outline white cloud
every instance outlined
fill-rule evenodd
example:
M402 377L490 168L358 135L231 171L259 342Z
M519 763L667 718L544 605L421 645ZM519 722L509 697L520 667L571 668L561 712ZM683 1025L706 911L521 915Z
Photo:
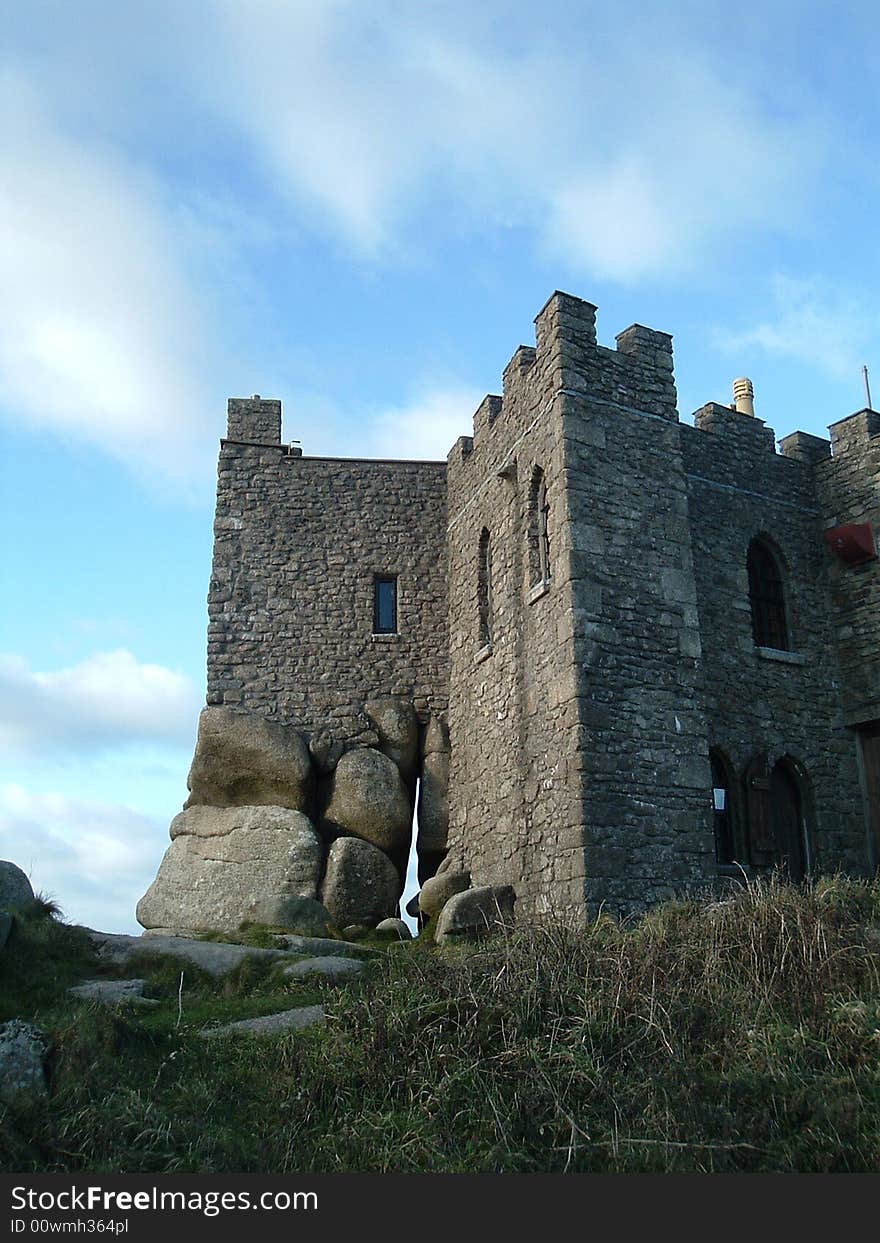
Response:
M66 133L62 124L50 115L33 85L20 75L5 72L0 74L0 273L4 294L0 307L0 397L10 416L94 443L115 456L173 478L187 478L213 454L216 426L199 372L206 360L204 313L184 274L173 216L154 177L114 149Z
M419 236L415 224L433 209L433 227L442 231L442 216L452 204L478 228L511 223L528 226L550 255L594 274L622 280L696 267L713 248L747 230L798 228L797 189L809 184L825 149L827 126L805 106L774 110L761 106L745 61L730 76L720 49L648 11L614 27L597 18L593 39L572 37L570 15L552 15L522 43L499 38L500 6L442 6L357 6L347 3L277 5L269 0L222 0L218 7L227 46L236 49L227 75L213 75L205 89L233 127L243 130L275 183L298 204L311 204L319 225L334 224L358 248L372 254Z
M444 460L458 437L471 434L473 413L481 399L476 390L459 387L448 387L425 393L406 406L386 411L373 416L369 426L367 452L378 457L415 459Z
M727 352L737 352L756 347L768 353L796 359L839 380L854 380L867 356L872 337L876 338L875 320L859 299L828 287L816 280L802 280L776 275L771 292L776 314L752 329L736 334L716 334L716 343Z
M24 5L10 22L4 70L0 70L0 401L7 417L92 442L149 476L185 481L212 463L223 397L237 375L263 374L278 337L255 270L243 273L275 228L328 234L377 264L442 244L447 231L475 237L515 228L554 264L619 281L698 271L736 240L769 230L798 231L802 214L820 211L817 172L828 156L831 123L785 78L783 107L766 84L772 60L751 62L743 45L732 73L721 7L700 21L639 3L622 14L576 4L548 8L538 23L528 5L455 0L440 6L342 0L203 0L187 7L157 0L148 12L86 0L74 6L49 0L32 15ZM774 11L756 23L770 47L786 16Z
M33 672L18 656L0 656L0 743L19 753L43 753L60 749L74 752L95 751L141 742L181 745L191 743L201 698L189 677L160 665L139 662L127 649L98 653L75 666L52 672Z
M65 919L108 931L140 931L133 916L136 903L151 882L167 844L167 825L124 805L71 798L57 793L36 793L11 783L0 786L0 857L11 860L28 873L35 891L50 895L61 904Z

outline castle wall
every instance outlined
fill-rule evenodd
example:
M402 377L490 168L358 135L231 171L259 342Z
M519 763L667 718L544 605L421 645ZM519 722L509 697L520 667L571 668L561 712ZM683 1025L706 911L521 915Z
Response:
M858 564L847 563L830 550L826 550L832 605L832 619L838 641L844 720L854 729L868 825L867 855L870 865L876 868L880 859L880 561L876 557ZM880 414L866 409L831 426L831 456L816 462L815 472L825 528L834 528L848 524L870 524L875 546L880 538Z
M445 541L446 471L444 463L363 461L304 457L280 444L280 402L231 400L228 438L222 442L219 465L213 570L209 597L208 700L287 722L308 734L326 727L339 739L350 742L370 726L361 709L366 698L394 695L413 701L421 716L446 709L448 680ZM398 634L373 635L373 574L398 574Z
M553 342L562 401L569 514L569 560L572 585L574 650L578 682L578 762L581 772L588 910L636 911L686 888L703 886L712 871L708 794L710 779L702 698L701 651L691 551L688 504L680 447L670 336L635 325L618 336L616 351L596 344L593 306L557 294L539 318L539 340L546 333Z
M838 640L843 687L843 704L847 723L854 724L880 720L880 561L873 559L857 565L850 565L829 552L827 558L835 630ZM871 523L876 537L880 530L880 413L865 410L832 425L831 456L817 462L815 471L824 527L829 528L847 524Z
M515 884L520 913L582 916L584 899L583 836L577 756L577 711L571 635L572 600L568 561L562 552L567 517L561 423L549 355L521 346L504 373L504 397L487 397L474 417L474 438L461 438L449 456L450 733L452 749L450 779L450 852L470 869L474 884ZM544 473L547 490L550 578L545 582L535 564L534 480L536 467ZM491 551L491 643L480 632L480 537L485 527Z
M473 436L460 438L445 464L309 458L281 442L280 402L233 398L219 464L214 562L209 602L208 701L286 721L308 735L328 728L340 742L375 740L362 706L370 697L395 696L413 702L421 718L448 710L450 734L449 839L452 866L470 868L473 884L514 884L521 917L550 914L581 919L601 908L623 915L716 879L709 748L722 751L734 776L738 854L747 863L746 767L757 754L792 760L800 777L809 828L810 866L863 871L870 857L863 807L880 767L880 561L846 565L825 545L824 530L846 523L880 523L880 416L868 410L832 426L832 443L796 432L775 453L773 432L758 419L713 403L698 410L694 427L679 423L670 336L636 325L619 334L615 350L597 344L593 305L556 292L536 318L536 346L518 348L504 374L503 397L487 396L474 416ZM755 535L770 542L783 573L791 650L757 648L752 629L746 554ZM398 634L373 634L374 575L398 576ZM880 784L870 804L880 818Z
M700 696L699 647L684 478L680 460L669 337L637 326L620 335L617 351L596 345L594 306L557 292L537 318L537 350L520 349L505 372L504 400L488 399L477 413L473 440L460 441L450 458L450 609L451 627L452 837L479 883L512 881L527 909L584 912L604 904L617 912L639 909L687 884L704 882L710 866L709 771ZM547 484L552 574L545 588L534 587L529 568L530 483L535 465L544 469ZM480 650L477 613L478 539L483 526L493 533L496 630L491 655Z
M744 819L748 792L744 784L745 767L757 753L767 752L770 768L785 755L794 760L804 777L811 863L822 870L842 866L858 871L866 864L854 738L845 726L840 704L838 652L826 571L828 558L822 537L821 507L811 458L817 447L799 456L776 454L773 433L760 419L711 403L696 413L694 427L681 426L688 492L702 649L705 702L710 745L721 750L739 779L733 790L738 859L749 864ZM754 645L747 567L748 546L756 535L768 540L783 574L790 650L779 652Z

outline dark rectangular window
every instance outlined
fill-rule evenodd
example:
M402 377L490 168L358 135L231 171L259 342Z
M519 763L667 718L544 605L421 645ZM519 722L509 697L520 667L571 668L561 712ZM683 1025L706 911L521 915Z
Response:
M397 577L388 575L377 575L374 579L374 605L373 634L390 634L397 633Z

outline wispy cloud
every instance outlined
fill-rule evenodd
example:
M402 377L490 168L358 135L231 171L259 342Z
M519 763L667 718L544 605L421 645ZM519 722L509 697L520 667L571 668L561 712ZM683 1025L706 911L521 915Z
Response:
M444 460L459 436L471 434L473 413L483 396L475 390L454 385L424 392L408 405L374 415L369 423L365 449L373 456L417 459Z
M206 331L203 308L186 277L173 215L153 174L115 149L66 133L62 121L47 111L36 87L23 76L7 72L0 75L0 273L4 294L0 307L0 401L19 420L87 441L147 472L159 470L166 477L187 478L214 450L214 434L204 375Z
M47 2L36 17L16 13L0 82L0 270L0 404L9 417L99 446L145 475L183 481L210 468L221 401L235 374L266 373L265 339L277 328L249 312L261 306L252 252L275 227L342 247L380 269L442 243L448 229L479 236L513 229L555 266L621 282L696 273L746 237L797 232L818 200L813 193L832 144L833 126L803 92L787 91L783 106L771 106L758 68L744 55L731 73L720 4L699 23L638 2L622 16L579 4L552 5L538 24L530 7L498 1L403 6L384 0L364 5L348 0L203 0L189 7L158 0L146 15L133 6ZM774 10L766 19L784 27L785 12ZM247 297L228 296L238 279Z
M44 754L59 750L93 753L138 742L183 746L191 744L201 699L192 681L184 675L160 665L139 662L128 650L99 653L74 666L51 672L31 671L23 660L14 656L0 656L0 743L19 754Z
M482 20L458 6L400 8L382 3L362 7L344 3L278 6L265 0L256 4L228 0L220 6L228 39L238 54L227 78L214 79L213 107L226 111L230 124L246 132L267 176L300 207L313 207L313 227L333 223L352 245L371 254L418 243L414 225L429 212L442 232L441 212L451 204L477 228L512 223L530 228L539 246L589 273L624 281L696 267L711 248L751 229L791 229L799 224L793 187L810 183L825 150L826 128L820 118L789 108L785 115L761 108L744 69L732 77L710 44L688 36L677 24L653 20L649 12L612 30L597 17L592 39L571 37L571 15L549 16L540 34L515 45L497 38L502 6L485 5Z
M0 857L16 862L30 877L34 889L52 895L60 904L67 919L107 931L138 931L134 916L135 904L152 879L167 843L167 826L122 804L72 798L56 793L39 793L11 783L0 786Z
M756 348L769 354L796 359L839 380L853 380L866 357L873 339L876 345L876 320L859 298L818 280L803 280L777 275L771 284L775 315L752 328L739 333L716 333L716 345L730 353Z

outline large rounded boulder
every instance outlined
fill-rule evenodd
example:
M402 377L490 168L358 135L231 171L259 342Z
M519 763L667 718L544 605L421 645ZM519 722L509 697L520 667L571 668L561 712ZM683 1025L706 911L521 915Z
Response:
M452 897L469 889L471 885L470 872L447 871L436 875L424 882L418 896L418 910L424 917L431 918L437 916Z
M355 838L338 838L330 848L325 875L321 890L321 900L339 927L355 924L373 926L385 919L396 915L401 889L400 877L396 868L383 852L365 841Z
M34 893L30 881L22 869L12 862L0 860L0 911L14 911L19 910L28 905L34 899Z
M324 816L324 823L330 834L357 837L396 857L406 857L411 837L412 811L407 791L397 767L392 760L378 750L359 748L342 755L333 774L330 798Z
M444 905L439 915L436 930L436 939L438 943L460 940L478 940L512 927L514 920L515 892L510 885L477 887L451 896Z
M238 713L224 707L206 707L200 715L197 744L188 779L189 797L184 808L202 805L217 807L244 806L274 806L303 811L307 808L311 793L312 766L308 749L302 737L290 727L250 713Z
M172 928L231 932L247 921L283 928L297 928L303 899L315 899L324 850L319 836L305 815L287 808L268 806L215 808L196 805L177 816L170 827L172 841L154 881L137 906L137 919L146 928Z
M414 783L417 774L419 727L414 706L406 700L385 697L368 701L364 707L364 712L374 726L379 738L379 749L394 762L409 789Z

